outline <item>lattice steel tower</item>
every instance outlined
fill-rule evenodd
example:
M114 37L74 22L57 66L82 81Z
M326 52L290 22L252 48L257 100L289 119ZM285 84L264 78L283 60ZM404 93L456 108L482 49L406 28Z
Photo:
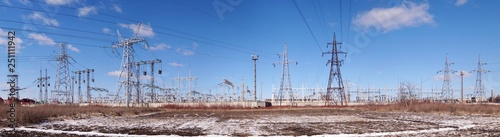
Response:
M291 106L294 105L294 96L291 84L291 81L289 69L289 64L292 63L298 64L298 62L288 60L287 46L285 41L284 48L284 50L282 54L278 54L279 58L280 57L282 56L283 60L282 61L277 63L278 64L282 64L282 71L281 76L280 89L278 93L278 97L279 105L281 106L282 103L285 99L288 100ZM272 64L275 66L276 66L276 64Z
M327 43L327 48L329 46L328 45L332 45L332 50L327 52L323 52L323 56L325 54L330 54L332 55L330 60L328 60L327 65L330 64L330 70L328 84L327 91L325 99L325 105L329 105L333 100L336 105L338 100L339 100L341 105L347 105L347 101L341 73L340 68L342 66L343 60L339 59L339 54L344 54L345 57L348 53L346 52L338 50L342 47L339 45L343 43L337 42L335 32L334 35L333 40L331 43Z
M140 99L137 97L140 97L139 72L137 72L138 68L134 64L134 52L133 45L137 43L143 42L148 47L147 41L143 38L139 38L137 35L140 29L141 24L139 24L137 29L131 38L123 38L119 32L117 31L119 38L119 42L113 44L112 48L123 48L123 53L122 60L120 68L120 75L118 79L116 95L115 102L119 97L120 91L124 90L127 107L130 107L133 91L135 90L136 92L135 94L137 98L135 103L140 103Z
M64 103L70 102L70 82L71 82L70 78L69 63L68 59L72 57L67 53L67 47L65 42L59 44L60 50L60 54L56 57L57 65L56 79L54 89L52 92L52 100L53 102Z
M449 62L448 58L448 54L446 54L445 67L445 69L443 70L439 70L438 73L443 72L443 83L442 87L441 98L442 100L451 101L454 97L453 93L453 89L451 87L451 73L454 72L454 71L450 69L450 66L454 64L454 63Z
M487 65L487 63L483 63L481 60L481 56L479 54L478 66L476 70L472 70L476 72L476 81L474 93L476 98L476 100L483 101L485 99L484 84L482 81L482 74L485 73L489 72L488 70L484 70L482 67L483 65Z

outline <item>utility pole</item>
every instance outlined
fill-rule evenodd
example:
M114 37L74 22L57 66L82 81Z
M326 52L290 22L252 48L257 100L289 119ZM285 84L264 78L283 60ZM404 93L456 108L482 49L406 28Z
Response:
M245 98L244 93L245 95L245 88L244 81L242 78L242 82L241 87L242 88L241 93L241 98L242 102L245 102Z
M71 89L70 87L71 96L70 94L71 98L71 102L72 104L75 103L74 98L74 86L76 82L75 80L75 76L71 76L71 81L72 79L71 85Z
M154 82L155 82L154 74L155 72L155 64L158 64L162 62L160 59L158 59L154 60L144 61L134 62L137 67L137 70L140 71L140 66L143 65L150 65L150 85L147 86L150 86L150 102L152 103L154 102L155 94L154 90L155 90ZM161 68L158 70L158 74L161 74L162 71ZM144 77L145 75L146 77L147 73L145 70L143 73Z
M46 93L45 100L43 97L43 89L44 87L48 87L49 86L47 81L51 78L46 76L47 75L47 71L45 68L45 77L43 77L42 72L42 70L40 70L40 77L37 79L39 83L38 86L40 90L40 96L39 94L40 101L44 103L44 104L47 103L48 100L46 99L48 98Z
M257 82L256 67L256 61L257 61L259 56L257 55L252 55L252 59L254 62L254 102L257 102L257 92L256 94L257 88Z
M79 98L78 102L80 103L83 103L83 99L81 91L81 71L76 71L75 74L78 74L78 100Z
M82 78L81 78L82 73L86 73L87 74L86 77L87 80L83 80L83 83L86 83L86 91L87 103L89 103L90 104L92 99L91 98L91 91L90 82L94 82L93 74L94 70L95 69L87 69L83 70L78 70L73 72L75 73L73 74L78 75L78 81L75 82L78 83L78 95L79 103L83 103L83 97L81 89ZM90 74L90 73L92 73L92 80ZM88 82L85 82L86 81Z
M181 100L182 102L182 93L180 93L181 83L186 82L184 81L188 81L189 87L188 92L186 92L186 100L188 96L187 96L191 90L191 81L195 81L195 84L198 79L197 77L192 77L191 74L191 70L189 70L189 76L187 77L180 77L180 74L178 74L178 77L174 78L172 78L172 82L174 86L176 81L177 82L178 88L177 87L178 93L179 98L181 98L180 102ZM183 85L185 85L184 83ZM195 86L196 88L196 85Z
M491 93L491 101L493 104L494 100L494 92L492 88Z
M48 103L48 86L50 86L49 79L51 78L47 76L47 69L45 69L45 78L47 78L45 81L45 86L46 84L45 89L45 99L44 97L45 103Z
M260 93L260 100L263 101L265 100L262 98L262 91L263 85L263 81L261 81L261 83L260 88L261 86Z
M337 42L335 32L334 35L332 43L327 43L327 48L329 46L328 45L332 45L332 50L327 52L323 52L323 56L325 54L330 54L332 55L330 60L328 60L327 65L330 64L330 71L328 84L326 97L325 100L325 105L329 105L329 102L331 98L336 104L336 100L332 98L332 94L336 91L337 91L340 99L341 105L343 106L345 101L346 105L347 105L345 91L341 74L340 67L342 66L343 60L339 59L339 54L343 54L346 56L347 52L342 51L338 51L341 47L342 42ZM335 86L337 87L333 87L334 82L335 80Z
M279 57L283 56L283 60L282 62L278 62L278 64L282 64L282 73L281 78L280 89L278 93L279 106L281 106L282 102L286 97L285 98L285 94L288 95L288 99L291 107L294 103L294 96L291 84L291 81L289 69L289 65L290 63L294 63L298 66L298 62L293 61L289 61L288 58L287 48L286 41L284 45L284 50L282 54L278 54L278 58ZM277 65L273 63L274 67L275 66Z
M461 101L459 102L464 103L464 95L463 92L464 94L463 82L463 78L465 74L465 72L464 71L460 71L461 81Z

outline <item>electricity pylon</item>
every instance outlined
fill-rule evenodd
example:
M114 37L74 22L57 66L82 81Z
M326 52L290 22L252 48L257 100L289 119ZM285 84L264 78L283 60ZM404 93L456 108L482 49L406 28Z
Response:
M332 55L330 60L328 60L327 65L330 64L330 69L329 78L326 96L325 99L325 105L329 105L333 99L336 105L337 103L337 97L340 101L340 103L343 107L344 103L347 105L347 101L341 73L340 68L342 66L343 60L339 59L339 54L343 54L346 56L347 52L341 51L339 51L341 42L337 42L335 32L334 35L333 40L331 43L327 43L327 48L329 44L333 46L331 51L323 52L323 56L325 54L330 54Z
M118 79L116 95L115 102L119 97L119 95L123 88L125 96L127 107L130 107L131 100L132 96L132 92L134 89L137 91L136 96L140 96L139 95L140 86L136 83L140 80L137 76L137 68L133 65L134 61L134 52L133 45L142 42L143 42L147 48L148 46L147 42L144 38L140 38L137 36L140 29L141 24L139 22L137 29L134 33L131 38L123 38L117 29L119 40L120 41L116 43L112 46L115 50L118 48L123 48L123 53L122 60L120 68L120 74ZM140 103L137 100L136 103Z
M481 56L479 54L478 65L478 66L476 70L472 70L476 72L476 82L474 92L477 101L478 99L480 103L481 102L485 99L484 84L482 81L482 74L489 72L491 71L485 70L481 67L484 65L487 65L487 63L483 63L481 60Z
M445 101L452 101L452 100L454 97L453 93L453 89L451 87L451 73L455 72L454 71L450 69L450 66L454 64L454 63L449 62L448 58L448 54L446 54L445 67L445 69L441 70L440 69L437 73L443 72L443 82L441 95L441 99Z
M70 78L69 63L68 59L72 57L67 53L67 46L65 42L59 44L60 50L60 54L56 57L57 65L56 77L54 89L52 92L52 101L58 103L65 103L70 102Z
M280 85L280 89L278 95L279 106L281 106L283 100L286 99L289 101L290 105L290 106L294 105L294 96L291 84L291 81L289 69L289 64L292 63L298 64L298 62L288 60L287 46L285 41L284 48L284 50L282 54L278 54L279 58L280 57L282 56L283 60L282 61L277 63L278 64L282 64L282 72ZM273 63L274 67L275 66L277 65Z

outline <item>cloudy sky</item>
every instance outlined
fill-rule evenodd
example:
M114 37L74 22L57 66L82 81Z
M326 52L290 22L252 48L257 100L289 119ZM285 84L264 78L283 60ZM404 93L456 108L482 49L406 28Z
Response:
M276 55L282 52L285 42L288 47L289 59L299 63L290 65L292 87L326 87L328 78L327 56L322 57L322 52L328 51L326 42L332 42L334 32L339 42L343 42L342 49L348 52L342 67L342 75L352 89L372 87L377 88L396 88L399 81L409 81L423 87L425 92L429 92L433 89L441 89L443 73L436 73L445 68L445 58L447 53L452 70L470 72L476 69L479 54L485 64L484 69L488 70L483 79L487 91L500 89L500 63L497 53L500 47L500 19L497 1L461 0L417 1L382 0L378 1L346 0L278 0L274 1L258 0L239 0L233 1L215 0L193 1L169 0L140 1L136 0L122 1L117 0L99 1L77 0L0 0L0 42L2 53L6 54L7 31L17 31L18 69L21 88L28 88L20 93L22 97L37 98L39 94L36 81L41 69L47 69L53 86L57 64L55 58L59 51L57 45L66 41L68 52L72 56L70 70L95 69L95 82L90 86L106 88L115 94L123 48L113 49L112 45L119 40L117 30L125 38L131 37L136 31L137 36L147 39L149 47L140 44L134 45L134 56L136 61L161 59L162 63L156 67L163 69L164 74L155 76L156 84L165 87L173 87L172 78L193 76L199 79L193 83L193 88L203 93L219 93L221 88L218 84L227 79L235 83L238 92L243 81L248 87L253 87L253 68L252 53L261 56L257 62L259 90L262 81L263 98L271 98L271 86L279 87L281 67L272 65L282 60ZM472 93L477 75L473 72L466 75L464 84L467 95ZM452 88L459 89L459 78L456 72L452 77ZM8 67L0 68L0 74L6 74ZM6 56L1 62L6 66ZM187 90L187 82L181 87ZM6 83L5 79L0 79L0 83ZM8 92L0 95L4 99Z

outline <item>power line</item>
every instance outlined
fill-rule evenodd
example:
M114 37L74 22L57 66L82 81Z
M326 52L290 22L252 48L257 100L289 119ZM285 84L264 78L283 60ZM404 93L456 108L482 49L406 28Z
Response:
M322 29L321 29L323 33L323 35L326 41L327 37L326 39L326 32L325 34L323 23L321 23L325 20L321 21L321 19L319 17L316 6L314 5L316 5L314 1L315 0L312 0L312 3L317 17L319 21L318 21ZM321 13L323 17L324 20L324 18L323 13L321 9ZM320 5L320 10L321 8L321 3Z
M351 12L352 0L349 0L349 15L348 18L349 16L348 25L349 23L348 27L347 38L348 40L350 35L349 36L350 32L351 22Z
M309 30L310 33L314 39L317 45L317 46L321 51L322 53L323 51L316 38L310 27L305 18L302 12L298 6L296 2L296 0L292 0L292 2L293 2L295 6L302 18L306 25Z
M17 9L32 11L36 11L41 12L55 14L71 17L76 18L81 18L100 22L112 24L116 24L119 22L115 22L98 19L92 18L79 17L74 15L64 14L56 12L50 12L41 10L25 8L12 6L4 5L0 5L0 7L12 8ZM177 35L165 33L166 32L154 31L159 34L160 34L174 37L184 39L195 41L215 46L232 50L242 52L242 53L253 54L253 53L225 46L208 42L192 38L185 37ZM162 27L161 26L151 25L152 27L156 27L162 29L171 31L187 35L194 37L211 41L228 45L232 45L232 46L241 48L249 50L253 50L252 49L231 44L223 42L202 37L191 34ZM103 15L122 19L132 21L136 21L134 20L105 14L101 14L99 15ZM46 32L47 34L51 34L64 36L69 37L66 35L56 33ZM8 28L11 29L16 30L20 30L36 32L37 31L28 30L24 29L20 29ZM262 56L264 57L271 58L271 57L263 55ZM76 8L67 7L66 8L74 9ZM144 28L140 28L140 30L144 30ZM96 38L89 38L92 39L98 39ZM80 36L74 36L77 37L82 37ZM103 41L105 40L100 40Z
M342 42L344 40L343 37L343 23L342 18L343 20L342 15L343 15L342 10L342 0L339 0L340 5L339 3L339 5L340 9L339 7L340 13L340 23L341 37Z
M165 30L174 32L190 36L206 40L214 42L238 47L243 48L248 50L252 50L252 49L240 46L237 45L224 42L203 37L192 34L187 33L171 29L163 27L156 25L150 25L153 27L159 28ZM140 21L128 18L121 17L108 14L100 13L96 13L99 15L101 15L116 18L133 22L140 22ZM98 21L115 24L119 22L114 22L101 20L92 18L84 18L86 19ZM186 7L193 9L198 12L207 14L205 13L193 8L178 2L174 1L173 2ZM59 7L64 7L70 9L77 10L79 9L71 7L65 6L61 6ZM233 23L229 23L236 26L237 26L241 28L245 28L243 27ZM81 17L80 17L72 15L66 15L69 16L79 18L83 18ZM33 1L39 3L46 4L45 2L35 1ZM258 50L257 51L266 53L266 52L267 51ZM267 54L272 54L274 53L270 53L268 51ZM143 28L139 28L142 30L143 30ZM265 35L259 34L260 35L264 36ZM47 12L45 11L40 11L43 12ZM156 31L157 33L159 32L157 31ZM54 13L57 14L59 13ZM253 32L256 33L258 32ZM195 40L198 41L200 40Z
M76 38L85 39L89 39L97 41L106 42L111 42L105 39L102 39L90 37L81 36L73 35L63 34L50 32L44 31L38 31L26 29L21 29L6 27L0 27L0 28L7 29L22 31L29 32L39 33L43 33L55 35L66 37Z
M41 24L32 23L17 21L10 20L0 19L0 21L7 22L15 23L20 24L29 24L37 26L42 26L52 28L67 30L71 30L72 31L88 33L93 34L101 35L105 36L118 37L115 35L107 34L94 32L83 30L74 29L70 28L61 27L49 26Z

